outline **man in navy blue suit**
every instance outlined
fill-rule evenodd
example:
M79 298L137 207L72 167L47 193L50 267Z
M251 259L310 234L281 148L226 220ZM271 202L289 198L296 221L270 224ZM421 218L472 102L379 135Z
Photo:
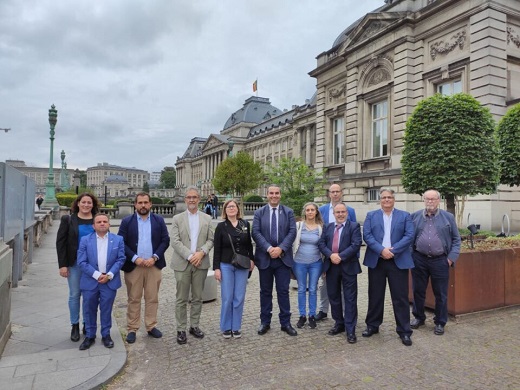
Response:
M410 249L414 236L414 226L409 213L394 208L395 200L394 190L387 188L380 188L380 199L381 209L372 211L368 213L363 226L363 237L367 247L363 264L369 268L368 305L368 310L366 318L366 330L362 333L362 337L369 337L379 332L379 327L383 320L385 293L387 279L389 285L396 324L396 330L403 344L407 346L412 346L410 322L410 311L408 297L408 285L409 269L414 267Z
M168 248L170 240L164 218L151 212L152 204L149 194L145 192L141 192L136 195L134 206L136 212L132 215L125 217L121 222L118 234L124 238L126 261L122 269L125 273L125 282L127 289L128 302L127 311L127 334L126 341L133 344L136 340L136 333L140 326L141 301L144 292L145 309L144 314L144 322L148 335L154 338L162 338L162 333L157 327L157 319L159 288L162 278L161 270L166 266L164 254Z
M347 219L347 208L342 202L334 207L335 223L331 223L324 229L318 244L320 251L325 257L323 270L326 274L328 294L331 306L332 317L335 321L333 328L329 331L329 335L335 335L346 331L348 343L356 343L357 339L355 331L358 317L357 302L358 289L357 280L357 274L361 273L358 257L358 252L362 243L360 225ZM344 312L343 310L341 293L343 287Z
M281 192L279 186L271 185L267 192L268 204L255 211L252 232L252 236L256 244L255 263L259 270L260 282L260 298L261 312L260 317L261 323L257 334L264 335L270 328L272 313L272 293L274 280L276 283L277 298L280 311L279 318L282 330L291 336L296 336L297 332L290 324L290 310L289 289L291 270L294 263L292 246L296 236L296 225L293 210L280 204Z
M112 348L114 344L110 334L113 303L115 299L117 290L121 285L120 270L125 260L124 243L122 238L109 232L110 225L108 216L104 214L97 214L94 218L93 224L95 232L83 237L78 250L77 263L82 272L80 280L80 287L86 308L87 315L86 328L86 337L78 349L87 350L95 342L97 327L97 310L99 305L100 311L102 341L105 347Z
M342 203L342 198L343 194L340 185L336 184L332 184L329 188L328 193L331 202L323 205L318 209L324 222L324 229L330 223L335 222L334 209L337 204ZM321 277L320 296L320 300L319 311L316 316L316 321L320 321L327 318L329 305L329 300L327 290L326 277ZM355 210L351 207L347 205L347 220L353 222L357 222Z

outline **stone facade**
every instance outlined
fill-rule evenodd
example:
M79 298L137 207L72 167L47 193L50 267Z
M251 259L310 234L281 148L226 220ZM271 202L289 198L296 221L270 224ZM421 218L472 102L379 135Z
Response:
M226 150L245 150L261 163L274 162L282 156L302 157L306 163L317 169L327 169L327 181L339 183L344 190L344 200L354 207L362 222L367 212L378 207L378 190L383 186L390 186L397 191L397 207L412 212L423 207L419 196L405 193L400 179L403 139L406 122L419 101L436 93L450 94L458 92L469 93L490 110L497 121L509 108L520 101L520 2L509 0L393 0L361 18L342 32L330 48L318 56L316 68L309 73L316 81L316 95L304 104L253 123L237 122L232 129L239 130L232 136L226 127L218 136L213 134L207 139L194 139L198 146L196 154L183 156L177 160L177 169L192 173L181 178L180 185L200 185L207 193L212 192L211 181L215 166L227 156ZM500 229L503 214L509 214L512 231L520 231L520 196L517 188L500 186L496 195L470 197L465 206L463 221L480 224L483 229ZM318 201L326 202L325 189L322 194L315 194Z
M87 186L93 189L95 195L101 199L105 194L105 186L108 197L124 197L134 195L142 190L144 183L149 181L149 172L135 168L127 168L109 164L105 162L100 163L96 166L87 168Z
M35 167L27 166L25 162L21 160L6 160L6 164L11 166L18 170L22 173L30 178L35 181L36 185L36 193L41 194L45 194L46 190L46 186L45 186L48 176L49 170L48 166L47 168ZM53 168L54 179L55 187L60 189L60 180L62 168ZM67 173L66 176L69 182L69 187L73 187L73 181L74 169L66 169Z

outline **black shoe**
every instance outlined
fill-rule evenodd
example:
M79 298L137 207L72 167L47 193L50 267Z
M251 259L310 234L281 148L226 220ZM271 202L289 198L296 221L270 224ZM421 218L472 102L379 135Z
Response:
M109 334L108 336L104 337L102 337L102 341L103 345L107 348L112 348L114 347L114 343Z
M400 336L402 343L406 346L410 346L412 345L412 341L410 337L411 336L405 335L401 336Z
M299 328L303 328L304 324L305 324L307 319L306 320L306 316L300 316L298 321L296 325L298 329Z
M146 333L150 336L154 338L161 338L162 336L162 332L155 327Z
M411 321L410 326L413 329L417 329L421 326L424 326L426 321L415 318Z
M189 332L191 334L195 337L201 339L204 337L204 333L197 327L190 327Z
M187 343L187 339L186 332L184 331L178 331L176 340L178 344L182 345Z
M84 341L82 343L79 348L79 350L86 350L90 348L95 342L95 338L93 338L85 337Z
M286 332L288 335L293 336L297 336L297 332L289 323L289 325L281 327L281 331Z
M71 331L71 335L70 337L73 342L76 342L80 340L79 327L79 323L77 324L73 324L72 327Z
M348 343L353 344L357 342L357 338L355 334L356 333L349 333L351 334L347 334L347 339Z
M127 335L126 339L127 343L131 344L135 342L136 340L136 333L134 332L129 332Z
M233 333L231 330L227 330L222 333L222 334L224 338L228 339L232 337Z
M270 324L261 324L258 329L258 333L259 335L263 335L267 333L270 328Z
M236 330L238 331L234 331L232 332L233 338L241 338L242 335L240 331Z
M315 320L317 321L321 321L327 318L327 313L326 313L322 311L318 311L320 312L316 315Z
M443 335L444 333L444 326L440 324L436 324L434 328L434 334L437 335Z
M379 328L372 328L368 327L362 332L362 336L367 338L370 337L375 334L379 333Z
M83 325L82 331L83 335L86 335L86 326L84 322Z
M317 324L316 326L316 320L314 316L310 316L309 319L309 328L313 329L316 328Z
M333 336L344 332L345 330L345 329L344 325L337 324L332 328L328 331L329 336L330 335L334 335Z

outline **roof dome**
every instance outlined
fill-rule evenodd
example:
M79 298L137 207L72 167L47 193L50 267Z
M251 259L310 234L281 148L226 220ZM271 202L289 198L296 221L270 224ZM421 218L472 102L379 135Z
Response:
M109 176L105 179L105 183L128 183L128 181L124 176L120 175L113 175Z
M241 122L250 123L260 123L265 121L282 113L283 111L271 105L269 99L255 96L252 96L246 100L242 108L233 113L228 119L225 124L223 130L233 126Z

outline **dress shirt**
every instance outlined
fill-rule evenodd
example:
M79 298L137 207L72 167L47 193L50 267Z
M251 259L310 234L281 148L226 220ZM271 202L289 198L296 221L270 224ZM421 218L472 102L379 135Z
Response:
M192 256L197 250L197 246L199 230L200 223L199 218L199 210L195 213L190 213L192 212L188 211L188 215L190 232L190 240L191 248L190 246L191 253L188 259L189 261Z
M151 231L151 224L150 213L144 220L140 215L137 215L138 229L138 237L137 254L131 259L134 263L137 258L148 259L152 257L153 253Z
M108 244L108 240L109 234L107 233L102 237L96 234L97 242L97 252L98 270L92 275L94 279L98 280L101 275L107 273L107 266ZM110 272L108 274L112 279L114 275Z
M393 209L389 216L383 210L384 233L383 241L382 243L383 247L388 248L392 247L391 240L391 225L392 221Z
M280 210L280 206L278 205L277 207L273 207L269 206L270 208L270 217L269 221L270 225L270 230L271 228L271 223L273 216L273 212L276 220L276 224L278 227L278 219ZM267 250L268 253L272 246L271 246L269 246ZM277 238L279 238L279 232L277 232ZM273 210L276 208L276 211Z
M435 213L431 214L427 214L425 209L423 216L425 220L425 224L423 229L419 237L417 237L416 243L414 249L424 255L434 257L444 255L445 253L443 246L438 234L437 229L435 226L435 220L439 213L438 208Z

